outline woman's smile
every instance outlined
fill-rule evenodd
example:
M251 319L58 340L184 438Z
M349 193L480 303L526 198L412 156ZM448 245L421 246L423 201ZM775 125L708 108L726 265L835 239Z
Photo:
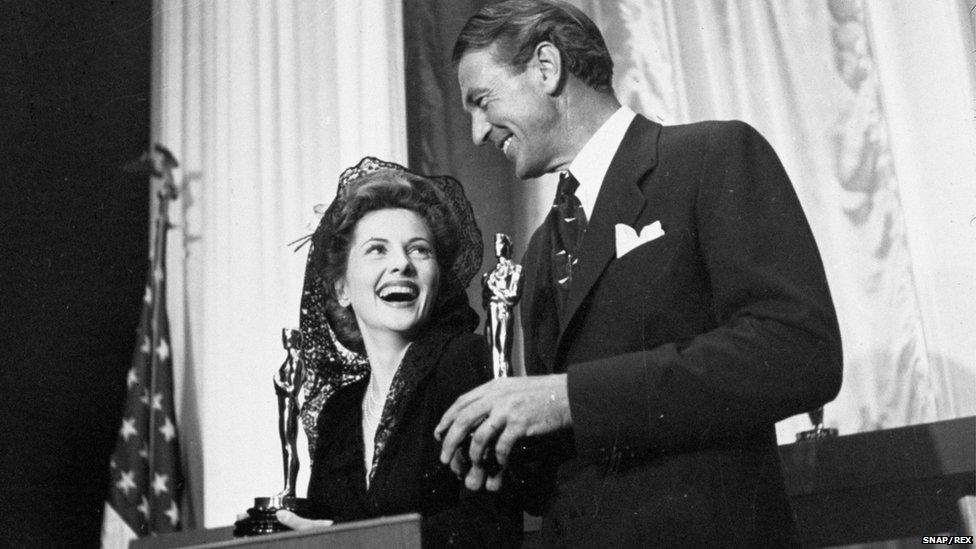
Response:
M397 306L409 305L416 300L420 293L419 286L414 282L407 280L401 281L393 281L382 284L376 294L384 301L392 305Z

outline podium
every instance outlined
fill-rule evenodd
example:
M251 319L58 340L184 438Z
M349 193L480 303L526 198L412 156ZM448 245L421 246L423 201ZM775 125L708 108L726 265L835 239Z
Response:
M976 495L976 417L971 417L802 442L780 446L786 485L804 545L818 547L861 543L947 534L968 535L959 506L959 498ZM341 524L318 529L246 538L233 538L233 526L184 532L135 540L129 545L133 549L159 549L180 547L211 548L239 547L250 548L300 549L326 546L361 548L382 547L421 548L420 515L410 514Z
M421 545L420 515L416 514L401 515L339 524L327 527L260 536L235 538L233 534L234 526L189 531L133 540L130 544L130 549L209 548L244 548L303 549L327 547L360 548L364 549L377 547L405 549L419 549Z
M968 534L958 504L960 497L976 495L976 416L796 443L780 447L786 484L804 544L815 546L842 545L894 539L913 538L948 533L960 535Z

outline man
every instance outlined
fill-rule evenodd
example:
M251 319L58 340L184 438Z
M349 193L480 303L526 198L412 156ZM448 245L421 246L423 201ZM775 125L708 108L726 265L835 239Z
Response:
M527 377L495 380L460 397L444 415L435 432L443 441L441 460L460 470L457 450L472 432L467 487L498 489L504 475L485 475L484 450L492 448L504 467L516 442L546 435L552 445L554 482L544 508L543 535L546 543L591 546L641 545L782 546L797 544L776 446L774 422L818 407L835 397L841 382L840 336L818 249L788 178L770 145L754 130L742 122L709 122L664 128L620 106L611 89L612 63L599 30L581 11L563 2L511 0L486 7L466 23L453 50L465 108L471 115L474 142L499 146L521 179L565 171L551 214L532 237L523 260L525 285L522 309Z

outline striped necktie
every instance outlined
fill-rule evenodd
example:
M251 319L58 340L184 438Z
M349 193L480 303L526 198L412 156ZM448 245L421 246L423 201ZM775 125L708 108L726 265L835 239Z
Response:
M554 211L550 218L553 222L553 272L556 284L562 291L561 299L565 300L565 294L572 282L574 266L578 263L577 252L587 224L586 215L578 198L574 193L580 184L570 172L566 171L561 173L555 199L552 207Z

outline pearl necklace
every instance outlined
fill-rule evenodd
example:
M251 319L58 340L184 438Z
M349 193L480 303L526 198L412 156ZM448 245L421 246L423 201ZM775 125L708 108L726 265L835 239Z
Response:
M371 392L367 386L363 400L362 407L364 413L364 417L368 417L372 419L379 419L380 415L382 411L383 405L378 399L374 398L372 391Z

